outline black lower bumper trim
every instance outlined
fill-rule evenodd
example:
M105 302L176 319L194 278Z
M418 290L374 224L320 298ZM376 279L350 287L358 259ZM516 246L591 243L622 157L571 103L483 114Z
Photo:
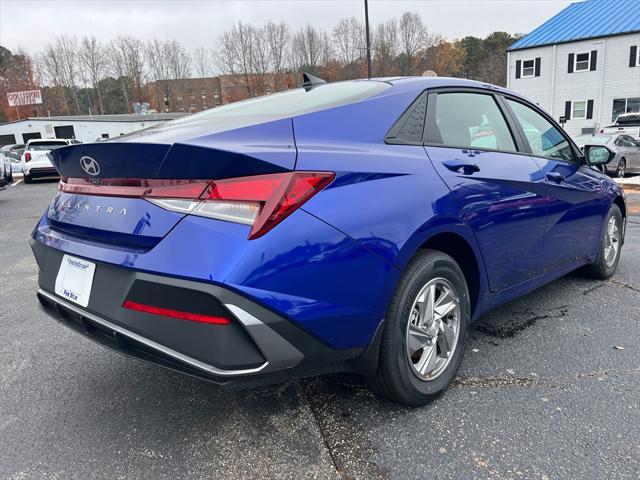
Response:
M81 313L58 301L54 301L49 294L39 290L37 296L43 311L65 326L78 333L109 349L127 356L170 369L175 371L222 384L224 383L224 379L209 374L204 371L167 354L161 350L152 347L147 342L139 341L134 337L120 332L101 322L97 322L95 317Z
M363 349L336 350L328 346L289 320L248 298L222 286L201 282L145 273L108 264L96 263L92 292L87 309L54 294L56 278L64 253L32 240L31 245L40 268L38 298L45 312L73 330L114 351L145 361L224 385L231 384L241 389L243 384L250 386L306 376L319 372L342 371L350 361L362 353ZM161 317L123 309L123 302L133 294L150 296L147 300L166 308L188 305L196 312L211 314L227 312L232 323L221 327Z

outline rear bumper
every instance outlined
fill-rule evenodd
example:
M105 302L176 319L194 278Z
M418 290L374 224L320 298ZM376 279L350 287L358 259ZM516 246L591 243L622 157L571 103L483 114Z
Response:
M62 324L104 346L125 355L220 384L249 382L272 377L280 378L285 371L288 376L301 376L318 371L334 371L344 369L345 361L357 356L362 350L335 350L325 345L291 322L245 297L221 286L145 273L105 264L97 263L91 297L87 308L83 308L55 294L55 280L63 253L33 241L32 248L40 266L38 298L44 311ZM210 325L126 310L122 306L125 300L141 295L160 303L169 302L174 306L184 303L187 310L196 303L205 308L217 309L233 322L229 325Z
M23 173L34 178L55 177L59 177L57 170L52 166L49 167L45 166L39 167L35 166L33 167L23 167Z

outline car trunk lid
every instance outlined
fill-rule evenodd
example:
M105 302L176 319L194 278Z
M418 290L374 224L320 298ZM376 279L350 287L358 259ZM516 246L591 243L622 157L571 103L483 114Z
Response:
M239 177L281 173L294 170L296 154L290 118L277 121L237 128L189 138L182 129L178 128L172 144L168 129L134 135L122 140L75 145L50 151L50 157L61 175L61 189L47 211L47 219L51 228L65 234L92 241L145 249L153 248L188 212L173 211L151 202L149 197L198 199L208 187L210 181Z

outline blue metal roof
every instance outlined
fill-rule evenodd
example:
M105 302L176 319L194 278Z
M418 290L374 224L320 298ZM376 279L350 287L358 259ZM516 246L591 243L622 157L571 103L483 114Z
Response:
M559 13L512 45L508 50L515 50L547 45L622 34L640 31L640 0L589 0L579 3L573 3Z

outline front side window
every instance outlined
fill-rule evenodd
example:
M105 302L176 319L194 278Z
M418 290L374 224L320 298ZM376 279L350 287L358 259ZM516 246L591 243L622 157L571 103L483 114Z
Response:
M590 52L580 53L576 54L575 59L575 67L574 69L576 72L581 71L588 71L590 68Z
M535 76L535 61L533 60L525 60L527 61L523 61L522 68L522 77L531 77Z
M442 93L437 95L435 117L438 133L431 143L455 147L465 147L513 152L517 151L512 135L504 118L495 100L490 94L462 93Z
M615 141L616 145L623 147L636 147L637 145L636 141L632 138L626 135L622 135Z
M533 155L554 159L558 159L572 162L576 160L569 142L559 129L543 116L531 108L519 102L507 98L507 102L513 111L529 143Z
M573 101L572 104L572 114L571 118L576 119L586 119L587 115L587 101Z

